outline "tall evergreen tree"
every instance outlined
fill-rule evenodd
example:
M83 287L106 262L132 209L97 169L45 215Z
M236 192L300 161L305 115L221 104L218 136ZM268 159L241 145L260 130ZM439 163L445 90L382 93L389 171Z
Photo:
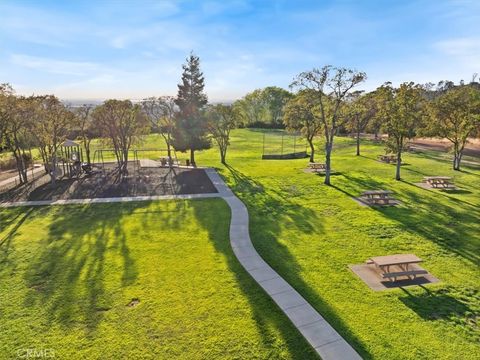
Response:
M208 135L208 124L207 119L204 113L204 109L208 101L206 94L204 92L204 79L203 74L200 69L200 61L199 57L191 53L183 67L183 72L181 82L178 86L178 93L175 102L179 109L176 119L173 134L172 143L176 150L181 151L185 151L190 150L190 162L195 167L195 158L194 154L195 150L208 149L211 145Z

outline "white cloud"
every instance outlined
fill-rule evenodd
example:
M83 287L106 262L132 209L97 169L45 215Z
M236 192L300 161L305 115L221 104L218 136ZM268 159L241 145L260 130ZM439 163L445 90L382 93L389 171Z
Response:
M66 61L40 57L24 55L22 54L12 54L10 57L10 61L15 65L32 69L34 69L50 73L59 74L79 76L87 75L93 71L98 70L99 66L96 63L86 62Z
M434 44L434 48L444 55L449 57L452 60L456 62L457 66L463 67L465 71L480 71L480 37L464 37L462 38L456 38L440 41Z

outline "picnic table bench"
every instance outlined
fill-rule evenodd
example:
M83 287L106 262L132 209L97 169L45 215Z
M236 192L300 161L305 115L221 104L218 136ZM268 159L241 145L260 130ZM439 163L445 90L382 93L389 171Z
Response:
M397 156L394 154L385 154L383 155L379 155L380 162L381 161L387 163L397 162Z
M310 162L309 165L310 169L311 169L316 172L325 172L326 170L326 165L323 163Z
M423 261L414 254L396 254L394 255L372 257L366 262L369 264L373 264L381 270L382 274L381 273L382 278L388 279L391 281L396 281L398 277L404 276L415 279L419 275L425 275L429 272L416 265Z
M430 177L424 177L424 182L428 183L431 187L436 188L440 187L445 188L450 188L450 189L455 187L452 181L451 182L452 178L451 177L443 176L434 176Z
M178 161L173 159L173 158L166 157L162 157L160 158L161 166L178 166L180 165Z
M391 203L396 200L389 196L393 193L392 191L384 190L367 190L369 191L364 191L361 196L365 199L368 203L376 205L386 205L391 204Z

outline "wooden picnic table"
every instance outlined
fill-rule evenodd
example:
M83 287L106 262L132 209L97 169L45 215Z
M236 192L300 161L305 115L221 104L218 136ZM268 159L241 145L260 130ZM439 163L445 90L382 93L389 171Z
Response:
M390 279L395 281L397 277L402 276L406 276L415 278L417 275L421 275L428 274L428 272L420 267L416 267L415 269L411 269L409 265L418 264L423 260L413 254L394 254L396 255L379 256L370 258L369 261L379 268L382 272L382 277ZM393 271L390 270L393 266Z
M452 179L451 177L443 176L433 176L429 177L424 177L424 181L431 185L431 186L436 188L439 187L449 188L453 187Z
M391 200L395 200L390 197L390 194L392 194L392 191L384 190L367 190L369 191L364 191L361 196L365 198L367 202L374 204L390 204Z
M326 165L323 163L310 162L309 165L310 168L316 172L325 172L326 170Z
M380 160L383 162L389 163L397 161L397 156L394 154L387 154L383 155L379 155Z

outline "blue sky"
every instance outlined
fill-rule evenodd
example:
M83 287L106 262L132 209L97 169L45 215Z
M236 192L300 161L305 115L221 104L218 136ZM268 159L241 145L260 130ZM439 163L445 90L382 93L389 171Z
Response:
M256 88L272 85L287 87L295 75L302 71L328 64L351 67L367 72L368 80L362 87L369 90L388 80L397 83L412 80L418 82L470 79L474 72L480 72L480 1L411 1L405 0L365 1L227 1L39 1L0 1L0 82L10 82L20 94L36 94L53 93L65 99L143 98L147 96L175 95L184 60L191 50L200 56L206 80L206 91L212 101L233 100Z

